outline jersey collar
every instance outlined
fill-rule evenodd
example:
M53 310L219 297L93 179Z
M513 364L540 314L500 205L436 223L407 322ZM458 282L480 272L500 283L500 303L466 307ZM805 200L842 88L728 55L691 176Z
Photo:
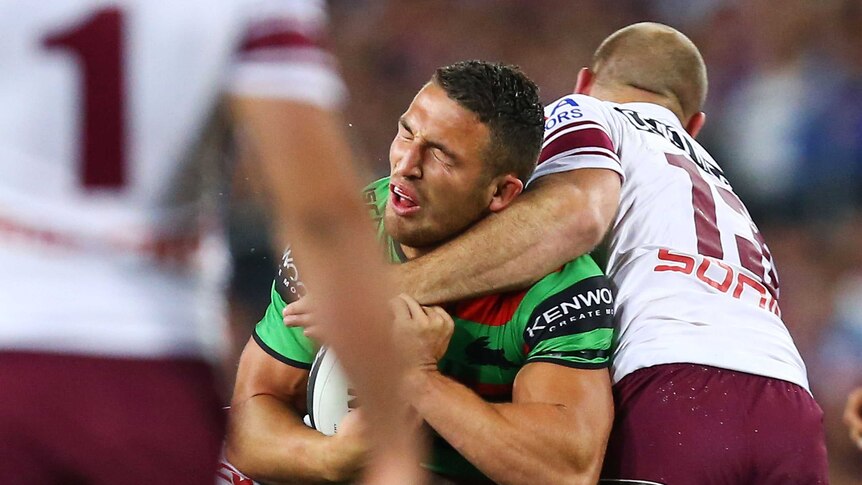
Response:
M625 108L633 110L646 115L649 117L665 123L685 131L684 127L681 125L680 121L672 111L662 106L656 104L644 102L633 102L629 103L620 104Z

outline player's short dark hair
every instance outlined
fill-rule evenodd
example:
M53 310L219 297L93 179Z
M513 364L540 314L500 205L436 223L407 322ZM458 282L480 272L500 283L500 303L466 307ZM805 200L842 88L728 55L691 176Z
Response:
M542 145L544 120L543 111L536 84L515 66L474 60L460 62L437 69L431 80L444 90L450 99L477 115L480 121L488 126L490 133L490 142L485 158L492 176L513 171L525 184L533 172Z

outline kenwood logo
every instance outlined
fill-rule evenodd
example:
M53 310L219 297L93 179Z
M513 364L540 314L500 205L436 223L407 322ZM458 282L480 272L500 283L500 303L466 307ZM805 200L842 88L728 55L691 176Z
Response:
M542 312L533 320L532 325L527 330L530 337L534 337L535 332L551 327L560 326L589 317L605 315L613 315L613 296L610 288L601 288L572 296L570 300L558 304ZM549 330L554 332L554 327Z
M531 348L543 340L560 336L590 331L595 329L611 327L614 313L613 294L606 276L596 276L582 280L544 300L532 311L528 325L524 331L524 342Z

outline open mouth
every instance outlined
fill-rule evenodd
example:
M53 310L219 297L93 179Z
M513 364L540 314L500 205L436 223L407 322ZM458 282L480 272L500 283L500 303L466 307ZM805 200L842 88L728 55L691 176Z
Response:
M416 211L421 207L416 200L414 195L410 194L403 188L393 184L394 185L390 185L390 202L398 215L407 215Z

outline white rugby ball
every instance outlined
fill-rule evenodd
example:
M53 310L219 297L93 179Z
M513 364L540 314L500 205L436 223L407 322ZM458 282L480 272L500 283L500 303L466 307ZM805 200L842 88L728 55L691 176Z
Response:
M307 403L309 424L314 428L327 435L333 435L337 432L339 423L349 411L349 402L352 398L349 393L349 382L334 353L326 347L321 347L314 360L309 375L307 391Z

